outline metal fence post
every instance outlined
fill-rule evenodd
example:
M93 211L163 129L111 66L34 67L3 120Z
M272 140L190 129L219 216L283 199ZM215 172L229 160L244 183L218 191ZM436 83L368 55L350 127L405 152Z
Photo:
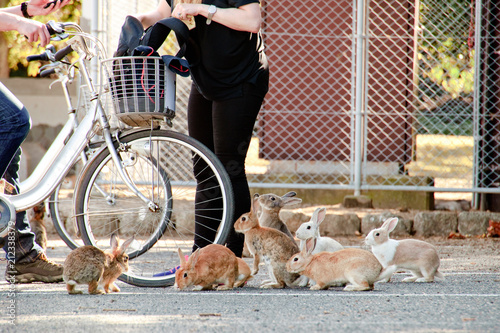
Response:
M474 92L473 115L473 121L474 125L473 134L474 141L473 152L473 187L479 187L480 168L479 167L479 153L480 149L479 144L481 139L480 136L480 100L481 68L481 63L480 59L481 51L481 22L482 0L475 0L475 13L474 56ZM480 208L480 193L476 192L472 198L471 207L478 209Z
M361 193L362 162L363 158L363 147L362 143L363 137L363 122L364 96L363 96L365 81L364 69L365 51L365 38L364 34L365 22L365 0L357 0L356 27L356 76L355 107L355 138L354 169L354 195L360 195Z

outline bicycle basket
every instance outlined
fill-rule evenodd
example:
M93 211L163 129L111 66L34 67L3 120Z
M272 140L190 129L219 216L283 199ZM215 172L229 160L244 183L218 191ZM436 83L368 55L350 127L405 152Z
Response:
M137 127L150 127L152 122L171 121L175 115L175 74L168 70L161 57L137 57L131 56L129 57L120 57L104 60L102 63L105 69L111 92L111 98L117 118L122 122L130 126Z

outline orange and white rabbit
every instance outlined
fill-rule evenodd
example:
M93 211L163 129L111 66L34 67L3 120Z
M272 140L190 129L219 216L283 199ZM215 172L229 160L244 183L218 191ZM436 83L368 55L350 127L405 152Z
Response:
M316 254L312 254L316 245L316 239L312 238L307 241L304 249L299 253L291 257L287 263L287 271L294 273L298 273L306 277L315 282L310 289L315 290L327 289L331 286L345 286L344 291L358 291L373 290L375 282L379 280L382 270L382 266L372 253L365 250L354 248L350 248L339 250L335 252L321 252Z

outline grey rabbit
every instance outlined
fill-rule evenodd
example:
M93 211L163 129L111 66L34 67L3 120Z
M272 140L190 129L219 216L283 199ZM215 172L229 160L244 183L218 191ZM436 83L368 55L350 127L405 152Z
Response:
M295 239L286 225L280 218L279 213L282 208L302 203L302 199L295 197L297 192L291 191L281 196L271 193L262 195L256 194L254 195L254 199L258 197L260 208L258 216L259 224L264 227L274 228L284 233L295 242Z

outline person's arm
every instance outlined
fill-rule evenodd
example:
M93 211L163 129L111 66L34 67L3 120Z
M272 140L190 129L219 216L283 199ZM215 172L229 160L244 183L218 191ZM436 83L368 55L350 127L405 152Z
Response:
M158 6L155 10L148 12L134 15L142 24L144 28L146 28L152 25L161 19L169 17L171 12L171 8L165 0L160 0Z
M260 6L257 2L242 6L238 8L217 8L217 12L213 15L212 20L235 30L244 31L255 33L259 32L262 20ZM173 17L185 20L190 16L201 15L207 17L209 5L201 4L195 4L181 3L176 5L172 14ZM161 0L157 8L153 11L136 15L143 25L145 29L159 20L170 16L171 8L165 0Z
M216 13L212 16L212 21L222 24L232 29L240 31L246 31L256 33L260 30L262 20L260 7L259 3L255 2L236 8L219 8L218 6ZM184 20L189 16L201 15L207 17L208 15L208 9L211 5L201 4L193 4L181 3L175 6L171 16Z
M8 31L15 30L27 37L29 42L35 42L39 39L41 46L47 45L50 41L50 35L44 23L24 18L21 9L21 5L0 9L0 31ZM54 1L48 0L32 0L27 3L27 12L30 16L47 15L57 10L63 6L69 3L70 0L58 0Z
M62 7L68 4L72 0L32 0L30 1L26 1L26 6L27 12L29 16L42 16L47 15L58 10ZM9 13L20 16L24 16L21 10L21 5L17 5L19 6L15 6L3 8L0 9L0 12Z
M50 42L50 35L44 23L24 18L17 15L0 11L0 31L7 31L14 30L18 31L21 35L25 35L29 42L35 42L39 40L42 47L46 45Z

